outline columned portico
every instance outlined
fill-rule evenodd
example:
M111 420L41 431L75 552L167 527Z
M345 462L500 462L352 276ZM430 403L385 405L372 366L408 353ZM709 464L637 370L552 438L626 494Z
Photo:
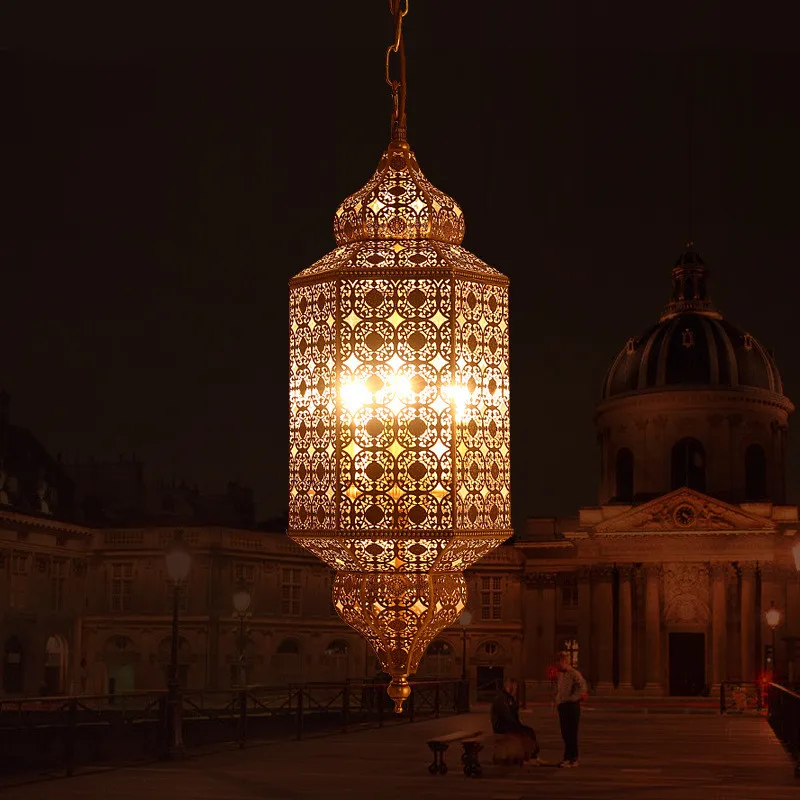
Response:
M633 632L632 579L634 570L632 566L626 564L618 567L619 581L619 599L618 634L619 650L618 654L619 676L618 691L623 694L633 691L632 677L633 661Z
M711 600L712 610L712 659L711 670L712 690L715 694L719 689L720 684L726 680L727 646L727 616L726 612L727 598L727 577L731 569L727 563L715 563L711 565L712 587L712 596Z
M645 564L646 583L645 594L646 656L646 677L645 692L663 694L662 675L661 644L661 621L660 598L661 564Z
M595 651L597 660L596 671L597 680L596 691L601 692L607 692L613 689L613 619L614 615L612 582L613 576L613 569L611 565L603 565L592 570L592 608L593 628L597 635Z
M746 682L753 682L756 676L755 628L756 622L756 562L741 562L739 566L741 581L741 626L740 630L741 650L741 672L742 680Z

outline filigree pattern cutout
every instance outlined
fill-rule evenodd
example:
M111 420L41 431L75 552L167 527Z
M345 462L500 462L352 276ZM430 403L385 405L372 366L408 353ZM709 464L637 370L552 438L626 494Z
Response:
M457 526L459 530L495 530L508 528L510 524L509 492L510 486L509 459L509 373L507 291L505 287L459 280L456 284L456 323L457 383L467 386L469 392L463 421L458 425L457 458L458 489L457 494Z
M465 226L463 214L457 203L432 185L424 176L412 152L405 149L394 149L384 153L375 174L363 188L346 199L337 210L334 219L334 233L338 244L376 239L432 239L459 245L463 239Z
M311 286L297 287L290 294L290 527L301 530L333 530L336 526L335 499L336 461L333 443L336 433L335 378L336 373L335 284L321 283Z
M343 407L341 416L339 480L344 488L341 512L341 529L357 531L444 531L452 529L452 407L443 394L452 381L452 333L441 310L450 306L451 287L448 281L413 279L403 281L373 280L342 281L340 292L342 325L341 340L341 384L367 387L367 397L353 409Z
M454 623L466 606L467 592L464 577L459 573L433 573L429 575L414 573L345 573L337 573L333 589L334 606L343 620L358 631L369 641L385 669L391 675L414 675L429 643L444 629Z

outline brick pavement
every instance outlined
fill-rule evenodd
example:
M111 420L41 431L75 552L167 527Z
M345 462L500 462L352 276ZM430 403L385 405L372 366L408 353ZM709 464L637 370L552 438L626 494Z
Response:
M667 800L782 800L799 796L800 782L793 778L793 766L763 718L693 714L620 714L589 706L582 715L581 766L573 771L544 766L521 769L486 766L483 779L466 779L458 768L460 748L450 748L448 762L450 770L446 776L432 776L426 771L430 758L425 742L430 736L462 729L488 728L488 717L485 712L375 730L364 730L298 742L276 742L195 757L173 764L157 764L82 775L3 789L3 800L139 800L255 800L262 797L271 800L354 800L362 797L377 800L439 800L450 797L489 800L527 800L531 798L615 799L621 797ZM554 763L560 758L561 749L556 720L549 709L536 708L524 713L523 720L536 728L542 747L542 757Z

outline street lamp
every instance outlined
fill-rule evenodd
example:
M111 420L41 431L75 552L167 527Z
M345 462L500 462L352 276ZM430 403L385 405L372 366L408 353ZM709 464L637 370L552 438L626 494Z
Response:
M411 690L407 679L417 671L421 657L440 632L454 624L467 604L465 571L512 535L510 512L508 278L460 246L465 232L464 214L456 202L431 184L422 172L406 136L405 54L402 25L408 5L391 0L396 33L386 56L387 78L393 93L392 137L371 180L341 203L332 220L337 247L290 281L290 477L288 535L336 571L333 592L337 614L367 639L391 680L388 692L399 714ZM398 81L388 74L392 53L400 60Z
M191 553L183 540L181 532L176 532L165 553L165 558L168 576L173 583L173 607L169 674L167 686L167 741L166 758L180 758L183 753L182 726L182 703L178 673L179 628L178 624L180 592L180 586L188 576L192 561Z
M773 600L770 607L765 613L765 619L772 632L772 663L773 681L777 681L777 663L776 640L776 628L780 625L782 616L781 612L775 605Z
M467 629L472 620L472 615L469 610L465 610L458 619L458 623L462 630L462 674L461 678L463 683L467 681Z
M467 672L467 629L471 623L472 619L472 613L468 610L464 610L458 619L458 623L462 630L462 669L461 680L462 710L468 710L469 706L469 694Z
M245 582L241 581L237 586L233 595L233 603L235 614L239 621L239 625L237 647L239 664L240 682L240 686L243 690L246 686L245 653L246 640L245 621L251 614L250 610L252 598L251 593Z

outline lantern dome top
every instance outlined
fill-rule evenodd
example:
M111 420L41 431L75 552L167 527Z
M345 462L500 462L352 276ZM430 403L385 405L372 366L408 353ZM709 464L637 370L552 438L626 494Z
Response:
M406 141L393 141L384 153L374 174L367 184L342 202L336 212L334 219L334 234L338 245L371 240L431 240L458 245L463 241L465 229L464 217L460 206L450 197L433 186L423 174L413 153Z

